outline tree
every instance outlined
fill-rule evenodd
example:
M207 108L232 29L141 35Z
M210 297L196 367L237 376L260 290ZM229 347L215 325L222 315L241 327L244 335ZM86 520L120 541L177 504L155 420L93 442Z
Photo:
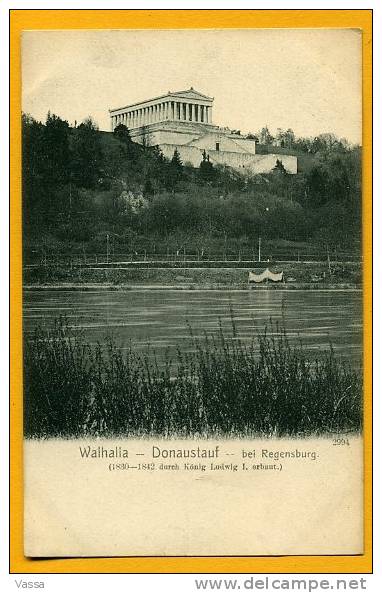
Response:
M207 155L205 149L202 154L202 160L199 167L199 177L203 182L210 183L214 180L215 176L215 170L212 163L210 161L209 155Z
M114 128L113 133L114 137L125 144L128 144L132 142L129 130L124 124L119 124Z
M56 185L64 184L68 181L69 161L69 126L68 122L61 119L57 116L48 112L44 132L44 136L46 160L46 170L45 172L46 180L49 180L49 184Z
M261 129L261 130L258 136L259 136L260 144L266 145L270 145L272 144L274 139L269 130L267 126L266 126Z
M175 148L173 156L170 162L167 170L166 183L166 187L169 189L174 190L177 184L183 176L183 164L180 157L179 151Z
M308 196L310 204L313 208L318 207L322 205L327 202L328 196L328 180L327 175L324 170L322 166L318 165L313 167L309 173L307 177L307 188Z
M276 162L275 166L273 167L272 172L278 174L283 175L287 175L287 172L281 160L277 159Z
M48 202L46 198L47 191L44 181L44 172L46 168L45 162L46 158L44 136L45 129L43 124L37 121L29 115L23 114L22 117L22 186L23 208L23 223L25 228L34 224L38 225L44 214L45 206Z
M91 117L87 117L73 132L71 167L72 179L77 186L81 187L90 188L95 187L99 174L102 156L102 152L100 144L100 137L97 124L93 121Z
M113 136L122 144L123 148L122 154L130 161L136 159L139 151L139 145L138 145L132 141L129 129L123 124L118 124L113 132Z
M278 128L276 138L277 144L281 147L289 148L293 148L295 141L295 135L292 129L289 128L285 131L280 128Z

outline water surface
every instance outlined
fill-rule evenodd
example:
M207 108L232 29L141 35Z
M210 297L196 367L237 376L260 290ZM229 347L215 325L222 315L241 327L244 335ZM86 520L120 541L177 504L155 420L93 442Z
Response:
M362 360L362 293L358 291L313 290L205 291L151 290L111 291L35 290L25 290L24 299L24 333L29 334L38 324L49 328L58 316L65 315L73 330L82 330L90 343L103 342L107 336L113 335L119 344L139 350L145 349L149 343L158 353L160 358L168 348L172 354L178 349L192 350L193 346L188 325L196 336L203 336L204 332L216 335L219 331L219 321L226 332L232 334L231 310L238 336L245 341L251 341L258 331L262 331L272 317L274 323L284 321L287 333L293 343L300 340L307 346L310 356L314 357L331 344L337 353L357 366Z

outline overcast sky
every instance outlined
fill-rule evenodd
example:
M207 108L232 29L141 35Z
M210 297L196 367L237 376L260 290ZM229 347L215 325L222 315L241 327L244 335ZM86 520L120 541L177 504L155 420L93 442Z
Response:
M313 136L325 132L332 132L354 143L361 143L361 33L355 30L318 29L314 30L284 29L253 30L188 30L48 31L23 32L23 111L44 121L48 110L73 123L92 115L101 129L110 130L108 110L163 94L169 90L176 91L192 87L214 98L213 123L238 129L243 132L256 131L267 124L272 133L278 128L292 128L298 136Z

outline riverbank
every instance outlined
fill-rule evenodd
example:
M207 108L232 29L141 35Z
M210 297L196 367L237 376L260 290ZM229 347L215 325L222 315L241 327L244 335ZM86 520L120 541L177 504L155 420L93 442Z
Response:
M185 266L173 268L151 267L131 267L125 264L100 265L96 267L82 266L71 267L63 265L30 267L24 270L24 288L39 290L45 289L88 290L100 289L111 290L153 289L188 290L241 290L248 289L248 273L252 270L269 266L272 271L284 271L284 282L250 285L252 290L286 290L344 290L348 289L353 290L361 288L362 276L361 264L357 262L335 263L330 266L330 271L326 262L308 262L266 263L258 264L254 262L253 266L241 267L221 267L199 268Z
M264 285L252 287L244 286L220 285L175 285L145 284L128 285L102 284L83 284L61 283L59 284L52 284L28 285L24 286L24 290L42 291L47 290L52 291L106 291L135 291L140 290L144 291L148 290L159 291L163 290L174 291L221 291L226 290L237 291L252 290L256 291L273 290L312 290L316 291L323 290L341 291L345 290L360 291L362 290L361 286L353 284L305 284L301 283L269 285Z

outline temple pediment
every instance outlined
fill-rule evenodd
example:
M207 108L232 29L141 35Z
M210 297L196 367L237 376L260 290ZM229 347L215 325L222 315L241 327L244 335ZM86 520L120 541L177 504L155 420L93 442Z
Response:
M172 96L174 96L188 99L192 100L213 101L213 98L207 96L192 88L190 88L190 89L182 91L172 92L168 93Z

